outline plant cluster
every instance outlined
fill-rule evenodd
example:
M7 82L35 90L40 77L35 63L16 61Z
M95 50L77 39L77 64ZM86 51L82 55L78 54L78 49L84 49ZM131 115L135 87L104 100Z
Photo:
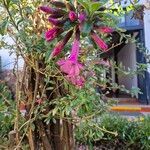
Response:
M0 140L1 138L0 142L2 144L1 142L3 142L3 139L8 138L8 134L11 129L13 129L14 120L15 116L15 104L13 100L12 101L12 96L11 92L7 86L3 81L0 81Z
M70 150L74 145L74 131L77 127L81 130L86 126L92 130L84 137L87 140L88 135L98 130L97 135L93 135L93 139L101 137L104 133L100 131L110 132L105 127L100 127L90 122L90 119L94 121L107 110L107 104L102 100L103 95L96 92L97 87L101 87L104 88L105 83L111 83L109 89L121 88L125 91L125 88L112 83L111 79L106 79L103 74L109 72L109 68L112 64L107 56L104 60L101 55L124 42L124 40L128 42L132 40L131 36L127 36L123 30L118 28L119 14L124 12L123 8L111 0L109 1L104 0L100 1L84 0L49 1L43 0L31 1L29 0L0 0L1 14L1 28L0 32L2 36L0 46L9 49L16 54L17 59L16 59L14 71L17 78L16 81L16 95L15 99L16 107L16 113L14 130L16 131L14 148L18 149L23 146L23 144L26 140L31 150L43 148L47 150L51 150L55 149L60 150ZM19 72L17 63L20 55L23 58L25 63L24 67L21 73ZM112 43L112 35L115 31L119 35L120 39L117 44ZM13 43L6 42L5 38L8 36L13 40ZM127 12L133 8L133 3L127 7ZM79 137L83 138L81 133ZM40 11L47 12L44 14ZM110 5L106 4L110 1ZM113 131L109 133L115 134Z
M150 147L150 116L144 116L138 117L134 119L128 119L121 116L117 114L114 114L114 115L106 113L107 114L103 114L99 120L95 120L87 122L83 122L81 126L81 127L76 129L76 138L79 143L85 143L90 145L97 145L97 147L110 149L111 148L119 148L124 150L127 149L133 149L148 150ZM107 132L102 132L104 131L99 132L97 129L101 127L105 127L109 132L117 133L115 134L111 134Z

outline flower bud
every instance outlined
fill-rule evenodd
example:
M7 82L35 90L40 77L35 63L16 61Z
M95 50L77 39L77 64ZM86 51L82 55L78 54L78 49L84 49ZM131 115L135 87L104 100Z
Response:
M70 11L69 14L69 18L72 22L76 20L77 19L77 15L74 11Z
M50 56L50 58L54 57L60 54L66 44L72 35L73 34L73 30L69 31L65 36L64 39L57 44L56 45L52 52Z
M53 40L56 36L60 34L62 31L60 28L54 27L56 28L53 28L49 30L45 33L45 37L46 41L50 41L49 42Z
M65 14L67 12L61 9L57 9L46 6L40 6L39 9L46 13L51 14Z
M50 23L51 23L56 26L64 26L62 25L66 22L66 18L65 20L60 20L49 17L48 19Z
M108 45L95 33L93 32L91 35L92 38L97 45L102 51L106 51L108 49Z

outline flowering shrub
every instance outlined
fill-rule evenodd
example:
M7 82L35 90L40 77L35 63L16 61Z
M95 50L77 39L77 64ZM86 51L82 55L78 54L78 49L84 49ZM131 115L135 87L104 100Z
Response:
M99 33L102 35L111 33L114 31L112 28L102 24L99 25L100 22L104 22L104 18L100 18L96 16L94 16L94 13L98 12L99 8L105 4L95 3L97 2L91 2L91 5L93 5L93 8L91 8L91 13L90 10L86 10L82 1L78 2L82 5L79 7L81 7L80 11L70 3L66 1L65 3L55 1L51 2L52 6L43 6L39 7L40 10L48 14L49 15L48 20L51 23L52 27L46 32L45 33L45 37L46 41L50 42L51 41L59 36L64 32L67 32L63 40L58 43L53 50L50 56L50 58L56 56L61 53L67 43L73 34L74 31L74 40L72 45L72 49L70 53L70 56L66 59L59 60L57 63L60 68L61 71L66 74L66 79L71 82L71 83L80 87L84 85L85 80L83 74L82 76L83 65L78 62L79 53L81 48L80 45L81 41L80 37L81 37L85 31L88 36L89 34L91 38L94 42L95 42L102 52L103 51L107 51L108 47L104 40L101 39L98 34ZM83 30L86 26L90 26L88 30L88 31ZM63 15L57 15L59 11ZM90 16L92 12L93 17L91 18ZM70 26L68 27L70 28L66 28L66 25ZM63 8L60 8L60 4L61 6Z
M131 36L127 36L122 29L118 28L119 14L123 11L122 7L110 0L110 7L106 1L79 0L75 1L71 0L59 1L42 1L18 0L12 1L0 0L0 7L2 7L1 26L0 32L3 37L0 43L2 47L15 51L17 58L21 56L24 60L25 64L21 74L19 73L18 66L15 66L14 71L17 78L16 83L16 95L15 100L17 108L14 127L15 133L15 144L14 146L17 150L22 144L27 143L31 149L62 150L69 150L74 148L74 130L78 127L82 130L82 123L88 122L86 125L88 129L95 126L94 124L90 124L88 121L97 119L101 115L107 110L107 104L102 100L104 96L101 90L100 94L96 92L97 87L102 87L104 90L107 83L110 85L109 90L119 89L124 90L126 89L122 86L116 84L118 83L112 83L111 79L105 79L103 75L104 72L109 73L109 67L113 65L116 69L117 68L116 64L108 58L102 58L101 54L103 54L123 42L133 41L132 40ZM112 34L115 32L120 35L119 43L112 43ZM101 131L109 132L107 129L98 127L98 135L92 137L95 138L102 136ZM14 42L13 44L5 41L5 35L9 35ZM133 4L132 4L127 8L130 9ZM18 59L16 60L15 65L18 63ZM93 127L92 132L96 130ZM115 10L114 7L120 8Z

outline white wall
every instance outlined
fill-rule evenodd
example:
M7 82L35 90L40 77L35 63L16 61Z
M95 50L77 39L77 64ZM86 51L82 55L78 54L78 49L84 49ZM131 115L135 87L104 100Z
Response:
M132 43L128 43L130 44L125 45L120 51L117 56L118 60L118 63L122 63L123 65L124 67L125 65L126 70L129 68L134 70L135 68L136 70L136 45ZM129 90L133 87L138 87L137 84L137 75L133 76L133 77L118 75L118 81L120 85L124 85L126 88L127 89Z
M145 45L146 47L149 51L150 54L150 9L148 10L149 9L145 9L145 10L144 14L145 12L144 19L144 24L145 38ZM150 66L149 64L148 70L150 73Z

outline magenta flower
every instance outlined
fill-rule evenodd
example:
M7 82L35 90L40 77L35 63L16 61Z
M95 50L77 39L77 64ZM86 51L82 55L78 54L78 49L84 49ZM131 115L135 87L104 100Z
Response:
M114 30L112 28L108 27L99 27L98 30L100 33L112 33Z
M79 75L81 70L83 70L83 65L78 62L72 61L74 60L66 59L67 60L61 59L63 60L59 60L57 63L60 67L60 69L62 72L67 74L68 75L73 75L78 76Z
M79 71L81 67L82 69L82 65L79 63L78 62L79 48L79 43L80 45L79 39L80 38L76 36L76 38L74 40L72 47L71 53L68 59L64 60L64 59L57 62L57 64L61 67L61 71L67 74L70 74L70 71L72 72L74 71L72 71L72 67L76 70L76 68L79 68ZM75 72L76 72L75 70L74 73Z
M59 28L55 27L49 30L45 33L45 37L46 41L51 41L59 34L61 30Z
M60 9L53 8L46 6L40 6L39 9L44 12L50 14L65 14L66 12L64 10Z
M73 30L69 31L65 36L64 39L57 44L53 50L50 56L50 58L51 58L58 55L59 53L60 55L60 53L63 49L66 44L72 35L73 34Z
M79 39L75 38L74 41L73 45L72 46L71 55L70 53L69 59L75 62L77 62L79 53L80 46L79 48L79 44L80 45Z
M57 63L60 67L60 70L64 73L66 74L66 79L71 82L73 82L71 83L78 86L82 86L84 84L83 80L84 81L83 77L80 76L80 74L83 69L83 65L78 62L79 48L80 43L79 40L79 29L76 33L76 36L73 43L71 52L70 56L66 59L59 60Z
M77 19L77 15L74 11L70 11L69 14L69 18L72 22L76 20Z
M83 12L79 14L79 18L78 18L80 23L83 23L81 22L85 21L86 17L86 14Z
M49 17L48 19L50 23L51 23L56 26L63 26L63 24L67 21L65 20L60 20L53 18Z
M108 49L108 45L99 37L96 33L92 32L91 36L94 41L98 46L101 50L106 51Z
M38 8L44 12L48 13L53 14L55 10L54 9L47 6L41 6Z

